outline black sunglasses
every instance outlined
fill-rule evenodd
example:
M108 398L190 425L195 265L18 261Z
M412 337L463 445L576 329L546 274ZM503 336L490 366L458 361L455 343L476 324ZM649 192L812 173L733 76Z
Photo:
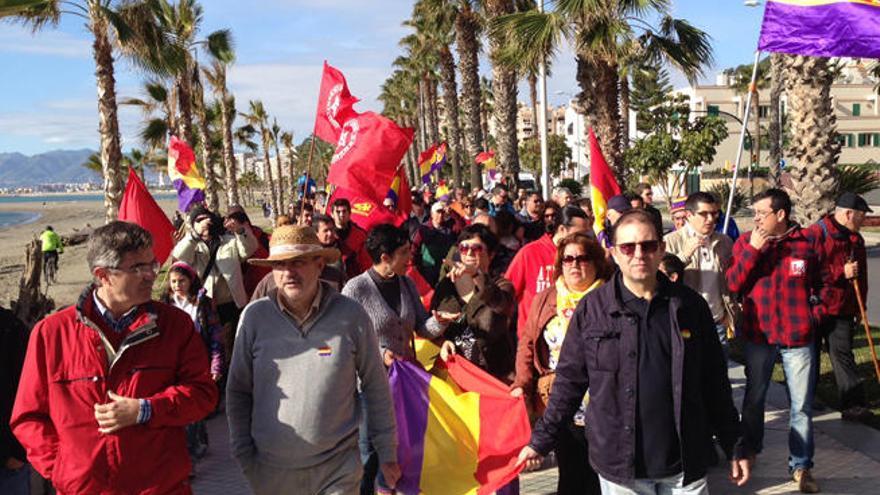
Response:
M576 263L579 264L583 263L587 263L591 261L589 256L585 254L576 256L568 255L564 256L561 260L564 265L571 265Z
M641 246L642 253L647 255L656 253L659 248L660 241L656 240L650 240L650 241L623 243L616 245L620 252L627 256L634 256L636 251L637 246Z

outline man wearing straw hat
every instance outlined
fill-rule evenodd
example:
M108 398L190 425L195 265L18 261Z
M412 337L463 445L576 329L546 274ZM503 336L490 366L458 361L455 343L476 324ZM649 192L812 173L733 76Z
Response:
M256 494L299 493L357 493L362 472L358 446L360 405L357 399L359 391L366 405L368 434L377 452L385 480L393 487L400 475L396 457L396 435L393 410L387 377L379 354L377 337L363 308L318 278L325 265L340 257L338 249L323 247L311 226L282 226L273 233L268 258L248 261L254 264L272 267L277 289L246 307L240 320L227 383L227 410L232 451Z

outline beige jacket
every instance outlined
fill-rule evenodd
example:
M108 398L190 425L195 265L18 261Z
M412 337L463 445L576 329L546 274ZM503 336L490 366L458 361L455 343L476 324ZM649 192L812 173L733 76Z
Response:
M706 276L700 268L698 255L696 257L697 249L688 257L683 256L691 231L688 225L684 228L671 232L664 237L667 252L675 255L681 259L685 265L684 283L691 288L699 292L703 284L703 278ZM731 262L733 243L729 236L714 231L710 236L710 248L714 267L713 276L720 276L718 286L721 291L722 301L729 317L733 317L737 314L732 306L725 278L725 273Z
M255 252L258 247L258 242L249 228L244 228L242 234L225 234L221 237L222 241L217 253L214 267L209 275L202 281L209 296L213 297L215 284L218 276L222 276L226 281L236 306L242 308L248 303L249 299L245 290L241 266L243 262ZM172 252L172 256L191 265L200 276L207 266L210 256L210 252L207 244L189 232L177 243Z

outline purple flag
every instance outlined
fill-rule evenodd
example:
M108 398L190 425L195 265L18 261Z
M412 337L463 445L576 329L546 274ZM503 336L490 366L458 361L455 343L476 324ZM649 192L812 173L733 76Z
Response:
M811 56L836 57L880 58L880 0L768 0L764 14L758 50Z
M178 209L183 212L188 212L189 210L194 204L204 202L205 198L204 191L201 189L190 189L182 179L174 179L173 184L178 193Z

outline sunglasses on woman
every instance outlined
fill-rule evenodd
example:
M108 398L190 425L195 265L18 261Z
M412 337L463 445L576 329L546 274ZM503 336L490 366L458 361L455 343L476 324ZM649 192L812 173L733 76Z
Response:
M484 246L480 244L467 244L461 243L463 244L459 244L459 252L465 254L470 253L479 254L484 251Z
M635 242L617 244L616 247L620 252L629 257L634 256L636 251L636 247L640 246L643 254L647 255L654 254L658 249L661 242L657 240L649 240L651 241Z
M562 263L565 265L572 265L576 263L579 264L588 263L591 261L589 256L585 254L575 256L571 255L567 255L562 258Z

